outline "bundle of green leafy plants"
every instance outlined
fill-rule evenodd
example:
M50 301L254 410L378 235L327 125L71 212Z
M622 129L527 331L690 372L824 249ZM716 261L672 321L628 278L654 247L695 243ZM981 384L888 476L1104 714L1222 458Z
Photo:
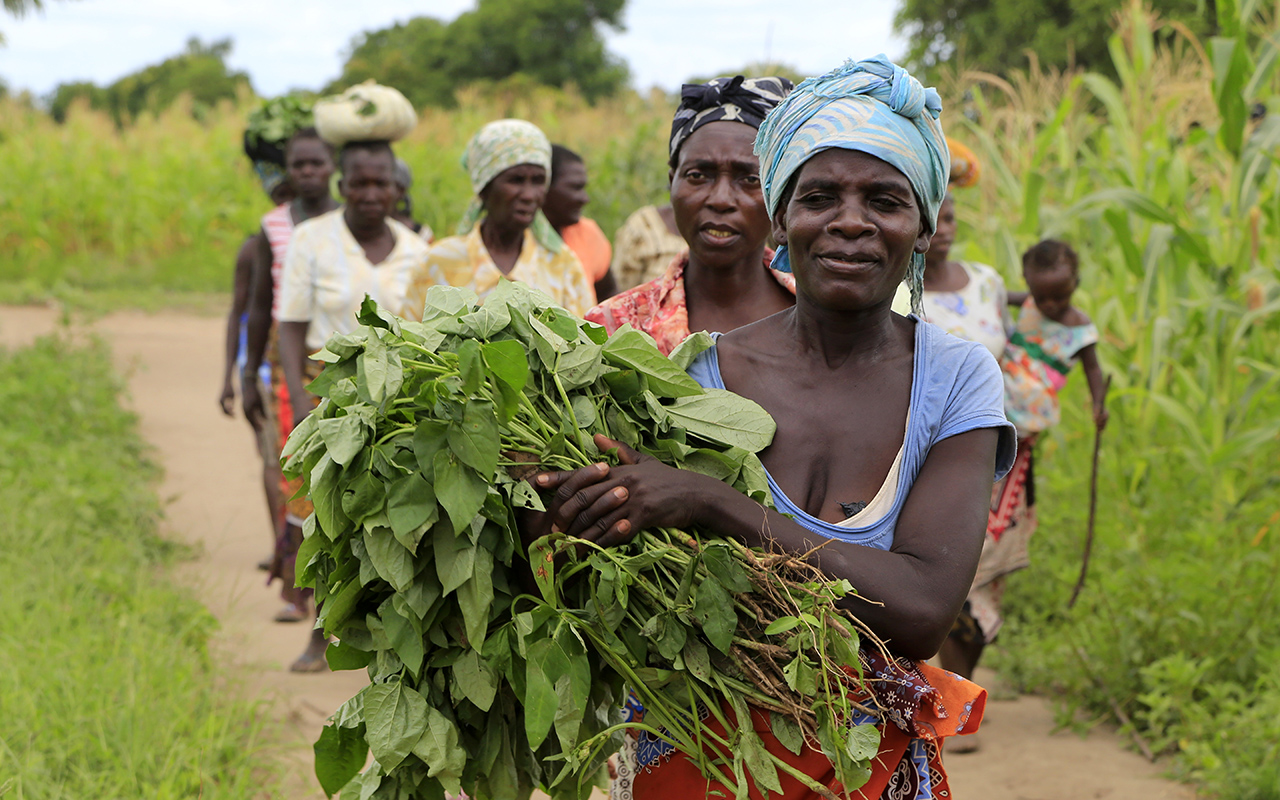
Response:
M311 100L297 95L283 95L265 101L248 115L244 139L247 153L261 152L267 149L283 151L283 146L294 133L314 124Z
M741 798L750 783L780 793L780 770L829 797L830 791L768 752L749 720L751 706L769 712L774 735L797 754L805 744L825 751L846 789L864 784L880 738L873 725L849 726L859 679L859 624L837 605L853 587L824 578L804 557L760 551L701 531L644 530L625 546L607 548L555 533L524 546L516 519L545 506L526 478L535 471L577 469L617 455L599 450L592 438L598 432L676 466L724 480L762 503L770 502L766 476L756 454L773 439L774 422L759 406L730 392L699 387L683 370L711 339L694 335L667 359L645 334L625 327L607 339L603 329L576 319L534 290L504 280L481 306L470 291L438 286L428 292L423 322L402 321L366 300L356 334L334 336L318 357L328 364L310 389L325 399L289 438L286 473L304 477L315 506L298 557L300 583L314 587L324 629L340 639L328 652L334 668L367 668L372 683L337 710L316 745L316 773L325 791L353 798L436 798L462 790L482 800L515 800L540 787L556 798L583 798L626 727L639 728L668 741ZM630 690L646 708L642 722L623 722L622 709ZM701 722L708 715L721 722L722 735ZM361 775L370 748L375 762Z

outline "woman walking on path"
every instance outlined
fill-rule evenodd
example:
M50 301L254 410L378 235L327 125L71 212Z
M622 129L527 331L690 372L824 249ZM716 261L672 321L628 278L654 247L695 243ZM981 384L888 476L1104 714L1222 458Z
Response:
M414 291L415 310L420 314L428 286L441 284L471 288L482 300L503 277L533 285L571 313L580 316L592 306L594 294L576 255L566 246L542 212L551 164L551 146L544 133L531 123L513 118L487 123L470 141L462 159L475 195L458 228L458 234L436 242L429 252L427 277Z
M791 275L769 268L774 253L766 248L770 222L760 184L760 163L752 149L757 131L766 116L793 88L790 82L781 78L747 78L736 76L683 87L682 100L674 118L669 147L669 175L675 220L689 248L670 263L664 276L605 300L585 316L611 333L626 323L649 334L667 354L693 331L729 331L794 305L795 283Z
M961 608L979 557L992 479L1004 475L1014 458L1014 434L1003 415L1001 377L994 359L980 346L947 335L931 324L891 313L895 288L907 277L918 295L923 259L946 188L949 161L938 118L941 102L902 69L879 56L804 82L764 121L757 143L765 201L780 248L774 266L794 270L796 306L723 335L688 370L704 386L729 389L760 403L778 422L774 440L761 455L777 510L768 510L719 481L668 467L605 439L599 445L620 450L624 465L540 475L534 485L554 492L547 515L532 526L530 535L554 528L611 547L647 527L696 525L754 546L777 547L811 556L833 579L846 579L859 589L849 606L903 661L866 656L872 695L859 699L871 713L849 722L874 721L883 735L868 783L850 796L864 798L949 798L950 792L940 758L940 739L978 726L986 692L956 676L918 662L936 653ZM636 798L703 797L716 790L694 764L657 738L640 735L624 753L614 796ZM757 730L771 751L840 794L828 756L808 747L795 756L771 734L767 715L756 715ZM814 797L811 791L789 776L781 777L784 800Z
M366 294L387 311L411 319L421 318L421 306L409 306L410 288L425 279L426 242L391 216L399 196L394 177L395 159L388 142L352 142L343 147L340 159L342 176L339 187L346 206L301 223L294 232L281 277L278 314L280 358L292 403L292 426L296 426L319 401L304 389L309 380L319 374L320 364L310 358L333 334L353 332L359 325L356 316ZM293 562L302 539L301 522L313 511L308 499L291 500L284 571L287 584L293 584ZM321 631L313 630L308 648L291 667L294 672L324 671L327 639Z
M1008 475L996 483L991 494L985 539L976 574L960 615L938 654L942 667L970 679L986 646L995 640L1003 624L1002 601L1007 575L1029 565L1029 540L1039 524L1036 518L1032 448L1035 436L1019 438L1016 459ZM922 317L957 337L981 344L998 359L1008 360L1008 333L1012 328L1005 283L992 266L949 259L957 228L954 199L948 194L938 213L937 231L925 256ZM964 185L973 185L978 171L977 162L967 150L955 148L963 156L952 166ZM965 737L949 748L955 753L971 752L979 747L977 737ZM1026 382L1035 383L1036 375L1023 371ZM901 292L895 307L901 308L905 300Z
M237 254L234 271L232 304L228 313L224 346L223 386L219 396L219 404L225 416L234 416L235 398L234 372L246 350L247 311L250 299L254 256L264 238L260 230L248 236ZM283 517L278 432L269 420L246 417L252 427L262 463L263 485L271 523L271 539L273 546L279 534L278 523ZM277 207L292 201L294 190L281 166L268 162L255 162L255 169L270 200ZM270 569L271 558L259 562L259 569ZM257 371L250 373L250 382L257 384Z
M253 284L246 329L247 342L244 375L254 376L265 358L271 371L271 384L265 399L255 379L241 381L245 416L265 427L275 426L277 448L273 458L278 468L280 452L293 426L293 414L284 372L280 363L276 328L280 280L287 251L296 225L337 208L338 204L330 194L330 183L335 167L332 148L322 140L315 128L304 128L291 136L285 148L286 170L298 197L293 202L279 206L264 216L252 273ZM281 479L281 491L285 507L283 517L277 517L277 542L270 568L271 578L280 577L283 583L281 595L286 604L274 618L280 622L298 622L309 618L308 608L309 591L294 587L291 563L287 565L290 543L289 524L300 530L302 517L289 511L288 504L301 484Z

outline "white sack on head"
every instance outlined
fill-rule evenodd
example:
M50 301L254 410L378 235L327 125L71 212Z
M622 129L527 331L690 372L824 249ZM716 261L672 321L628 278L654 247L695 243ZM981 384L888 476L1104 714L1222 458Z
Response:
M410 134L417 123L417 116L410 102L396 89L378 84L370 80L348 89L341 94L316 101L314 108L315 126L322 139L336 147L355 141L396 141Z

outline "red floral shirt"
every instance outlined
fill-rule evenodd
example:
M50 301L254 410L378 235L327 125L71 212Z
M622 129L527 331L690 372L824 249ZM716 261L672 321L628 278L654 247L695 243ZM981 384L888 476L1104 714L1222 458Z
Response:
M688 264L688 251L675 258L661 277L619 294L595 306L585 316L585 320L604 326L610 335L625 324L649 334L663 353L668 354L690 334L683 274ZM770 274L791 293L795 294L795 281L791 274L769 269ZM762 266L768 270L774 255L772 250L766 249Z

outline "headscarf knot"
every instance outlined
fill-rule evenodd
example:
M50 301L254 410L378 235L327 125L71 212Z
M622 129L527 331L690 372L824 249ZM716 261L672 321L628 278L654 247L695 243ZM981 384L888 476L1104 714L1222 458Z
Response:
M769 111L779 103L794 86L787 78L773 77L747 78L741 75L731 77L720 77L701 84L686 84L682 87L680 104L673 119L669 144L669 165L675 167L680 148L693 132L704 125L717 121L736 121L758 129Z

